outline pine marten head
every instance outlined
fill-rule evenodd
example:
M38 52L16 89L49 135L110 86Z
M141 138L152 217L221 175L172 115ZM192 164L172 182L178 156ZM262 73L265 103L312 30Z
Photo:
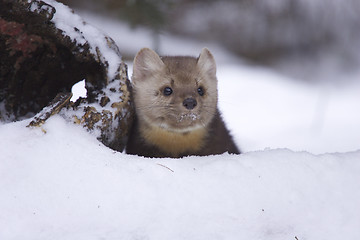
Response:
M204 48L201 52L198 58L177 56L173 57L159 57L152 49L144 48L139 51L134 60L133 73L132 77L134 100L136 111L139 121L143 121L141 124L160 128L172 132L184 133L201 128L205 128L213 118L217 109L217 89L216 66L214 58L208 49Z

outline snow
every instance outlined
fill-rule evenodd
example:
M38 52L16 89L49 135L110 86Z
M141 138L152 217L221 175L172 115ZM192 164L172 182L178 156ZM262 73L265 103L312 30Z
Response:
M305 82L300 82L280 75L270 70L258 67L232 66L219 66L218 74L219 82L219 104L225 118L242 148L247 151L261 150L267 148L289 148L296 151L306 151L317 154L329 152L341 152L354 151L360 149L360 113L357 109L360 101L360 82L354 82L343 87L324 84L315 86Z
M112 151L102 145L91 135L56 115L43 126L46 134L40 129L27 129L25 121L0 125L1 162L0 167L0 239L198 239L296 239L349 239L360 239L360 207L358 203L360 199L360 151L350 153L317 155L283 149L250 152L239 156L226 154L206 157L190 157L182 159L148 159Z
M71 99L71 101L75 102L78 98L83 97L81 98L86 98L86 97L85 80L85 79L79 82L74 85L73 86L71 92L72 90L73 95Z
M219 107L236 141L244 153L240 155L223 154L216 156L198 157L194 156L181 159L150 159L113 151L96 140L95 133L90 133L58 116L53 116L40 128L25 128L31 119L12 123L0 123L0 240L34 239L38 240L147 239L266 239L270 240L297 239L355 240L360 239L360 115L358 109L360 84L355 81L343 87L324 84L314 85L289 78L266 68L246 65L241 61L232 61L233 57L218 47L212 48L207 45L218 61L219 96ZM177 40L168 54L178 54L192 51L191 55L199 54L203 44ZM172 37L163 36L164 51L171 46ZM131 49L141 49L137 41L129 41ZM120 25L115 35L120 35L123 30Z
M359 239L360 235L360 174L360 151L337 154L312 155L306 152L296 152L285 149L254 151L238 156L226 154L206 157L190 157L182 159L148 159L115 152L101 145L94 136L58 116L54 116L43 126L46 134L39 128L29 129L25 127L30 120L0 125L1 162L0 167L0 239L194 239L296 239ZM295 131L295 127L285 121L284 117L276 119L284 108L276 109L279 113L270 119L271 113L264 105L273 103L256 99L263 93L261 85L275 98L275 103L289 97L287 105L299 104L295 100L302 97L306 87L293 86L282 79L277 79L282 85L266 85L267 79L261 79L261 71L257 69L258 79L246 80L246 74L236 88L255 96L233 104L235 97L246 98L242 94L231 92L234 88L224 87L221 104L225 111L228 105L230 109L225 115L240 146L250 149L262 144L269 147L273 144L290 148L293 136L285 135L263 140L263 136L274 134L284 126ZM231 111L239 105L244 108L244 115ZM299 115L307 111L306 107L298 105ZM264 111L267 122L256 115ZM322 143L327 151L332 151L333 147ZM230 68L227 81L236 71ZM337 146L346 145L346 141L338 141ZM219 74L224 71L226 77L226 68L220 69ZM294 125L301 125L301 118ZM312 140L307 146L313 146ZM232 120L232 115L239 116ZM303 131L304 126L297 131ZM270 129L263 127L269 125Z

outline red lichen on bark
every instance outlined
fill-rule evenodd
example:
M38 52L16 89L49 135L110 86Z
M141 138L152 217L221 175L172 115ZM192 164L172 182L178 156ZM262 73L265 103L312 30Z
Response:
M15 64L15 68L18 69L25 58L29 57L32 53L36 51L38 47L44 43L43 39L39 36L31 34L27 34L24 29L25 24L14 22L6 21L0 17L0 34L9 37L5 42L6 48L9 52L9 56L13 56L20 52L22 56L18 56L18 58Z

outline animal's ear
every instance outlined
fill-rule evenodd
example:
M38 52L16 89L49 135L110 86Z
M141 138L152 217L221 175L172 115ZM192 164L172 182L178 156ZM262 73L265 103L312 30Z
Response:
M215 60L213 56L210 51L206 48L203 48L198 58L197 63L198 66L201 72L202 72L209 75L210 76L215 77L216 75L216 65Z
M134 60L133 67L133 79L147 79L145 78L154 74L154 73L162 70L164 66L163 62L157 53L152 50L148 48L142 48L137 54Z

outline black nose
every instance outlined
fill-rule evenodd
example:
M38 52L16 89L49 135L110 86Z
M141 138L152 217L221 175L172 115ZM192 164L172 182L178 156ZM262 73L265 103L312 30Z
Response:
M197 101L193 98L188 98L183 101L183 106L189 110L194 109L197 104Z

